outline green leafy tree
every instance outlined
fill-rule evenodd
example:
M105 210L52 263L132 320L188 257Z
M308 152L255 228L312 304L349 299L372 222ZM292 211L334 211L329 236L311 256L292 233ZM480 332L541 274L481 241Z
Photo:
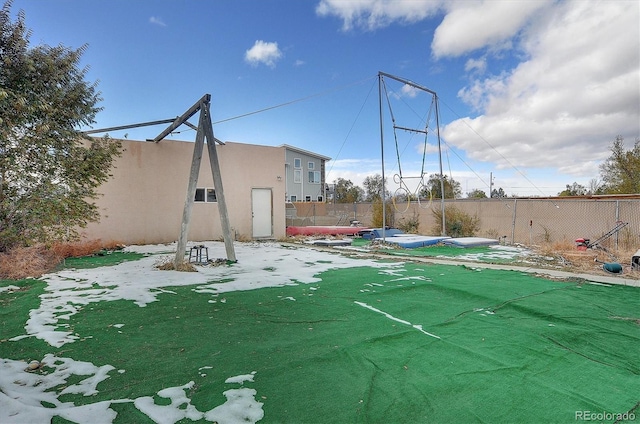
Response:
M24 13L19 11L15 23L11 18L11 2L6 2L0 11L0 252L15 246L78 237L77 229L99 219L99 212L93 201L97 196L96 188L108 179L113 160L120 152L120 144L107 139L82 140L77 128L93 123L96 114L100 109L95 105L101 100L94 84L85 82L86 69L79 68L79 61L87 46L74 50L60 45L55 47L45 45L29 48L29 32L26 28Z
M617 136L611 146L611 156L600 166L600 170L603 183L603 191L607 194L627 194L640 193L640 138L637 138L632 149L627 151L624 146L624 140L622 136Z
M502 187L498 188L500 189L493 189L491 193L491 198L502 198L506 197L506 194Z
M431 174L426 184L426 187L421 190L419 194L422 198L430 198L429 189L431 192L432 198L437 199L441 199L442 195L440 175L436 174ZM462 195L461 184L455 180L444 175L443 178L444 185L445 199L450 198L460 198Z
M475 189L468 193L467 197L470 198L487 198L487 197L486 193L482 190L478 189Z
M381 194L383 189L382 175L378 174L372 176L367 176L363 182L364 190L364 200L367 202L372 202L376 200L381 198ZM385 193L387 199L389 196L389 191L385 189ZM385 187L386 185L386 177L385 179Z
M342 178L338 178L335 183L334 194L336 203L352 203L362 201L364 194L363 189L353 184L353 182L349 180Z
M587 194L587 188L581 185L576 182L575 182L571 185L566 185L566 189L559 193L558 192L558 196L583 196Z

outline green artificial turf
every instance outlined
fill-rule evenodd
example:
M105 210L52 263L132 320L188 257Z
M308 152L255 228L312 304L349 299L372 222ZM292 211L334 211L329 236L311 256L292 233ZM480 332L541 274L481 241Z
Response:
M69 319L70 327L83 338L56 349L33 337L0 344L1 358L39 358L48 353L114 367L95 396L63 395L59 399L77 404L151 396L164 388L195 382L195 387L186 394L201 412L225 403L226 377L255 372L255 382L244 384L256 390L256 400L263 403L264 423L451 423L575 422L575 410L626 412L638 407L640 399L640 296L637 288L552 281L513 271L480 270L467 266L406 264L395 274L364 266L321 273L322 282L211 295L193 292L193 287L173 287L158 296L158 301L140 307L126 300L90 304ZM45 283L28 279L20 292L0 293L3 335L21 334L29 310L36 307ZM118 413L117 423L142 423L153 422L130 403L111 404ZM156 396L158 405L167 400Z
M370 240L358 237L354 237L351 244L352 246L359 247L367 246L371 243Z
M104 251L93 255L78 257L67 258L58 266L57 270L76 268L74 269L92 268L115 265L126 261L137 260L147 255L138 253L118 251Z
M522 259L517 255L505 255L503 258L496 249L486 246L459 247L436 244L436 245L414 248L381 249L384 253L395 256L437 257L448 258L457 258L466 256L478 261L494 263L513 263ZM366 247L370 245L371 241L361 238L354 238L352 242L352 246L357 247Z
M390 250L389 253L394 254L412 256L433 256L456 257L468 255L480 255L492 253L495 249L485 246L464 247L464 248L452 246L438 245L429 246L416 248L406 249Z

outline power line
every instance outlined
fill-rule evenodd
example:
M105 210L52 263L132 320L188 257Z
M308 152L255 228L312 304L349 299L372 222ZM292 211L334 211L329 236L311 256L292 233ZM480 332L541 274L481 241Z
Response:
M334 92L343 90L362 83L376 77L367 77L367 78L342 86L331 88L327 90L283 103L239 115L232 117L227 118L217 121L213 122L213 124L218 124L238 119L257 114L275 109L297 103L311 99L316 97L320 97Z
M461 122L465 125L494 151L503 159L515 170L527 181L531 184L531 186L537 190L542 194L546 196L546 194L537 186L517 167L513 164L501 153L490 143L472 127L467 123L465 119L456 112L445 102L443 102L448 109L456 116L459 118ZM554 203L555 207L559 207L558 205Z
M330 174L335 164L341 153L344 146L361 114L375 85L375 80L371 87L352 124L339 149L337 154L335 158L331 162L331 166L328 172Z

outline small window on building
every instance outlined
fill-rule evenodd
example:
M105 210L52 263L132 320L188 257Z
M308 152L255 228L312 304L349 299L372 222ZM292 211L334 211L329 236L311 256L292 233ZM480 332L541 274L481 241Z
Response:
M315 163L310 161L309 163L308 161L308 168L309 170L313 170L315 166Z
M311 196L305 196L305 201L307 202L311 202Z
M320 172L318 171L309 171L308 173L309 183L319 184L320 182Z
M196 194L195 192L194 202L205 202L210 203L217 202L217 198L216 196L215 189L211 188L196 188Z
M297 202L297 197L296 195L292 195L291 197L290 195L290 202Z
M299 158L294 158L294 168L297 169L301 169L301 159Z
M294 170L294 183L301 183L302 178L301 177L301 173L302 171L298 169L299 170Z
M317 197L317 201L319 202L323 202L324 201L323 196L322 197L321 195Z

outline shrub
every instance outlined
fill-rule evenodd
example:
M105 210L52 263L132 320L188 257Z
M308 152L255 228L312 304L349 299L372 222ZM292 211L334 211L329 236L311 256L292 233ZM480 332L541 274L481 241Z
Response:
M486 237L488 238L495 239L499 239L500 237L499 233L497 229L491 228L492 229L487 229L485 232Z
M543 232L540 236L540 239L541 237L543 243L551 243L552 241L552 233L551 229L543 225L541 225Z
M372 226L374 227L381 228L383 225L383 213L382 202L379 198L373 202L372 206L373 210L372 217ZM386 211L385 216L386 226L393 227L395 223L395 220L393 204L390 202L386 202Z
M397 228L408 234L417 234L419 229L419 215L414 212L411 217L403 217L399 219L397 224Z
M445 226L446 234L451 237L466 237L475 236L477 231L480 229L480 220L476 215L472 216L454 206L450 206L445 209ZM433 230L434 234L441 234L442 210L433 208L432 212L436 220L437 224L434 225Z

